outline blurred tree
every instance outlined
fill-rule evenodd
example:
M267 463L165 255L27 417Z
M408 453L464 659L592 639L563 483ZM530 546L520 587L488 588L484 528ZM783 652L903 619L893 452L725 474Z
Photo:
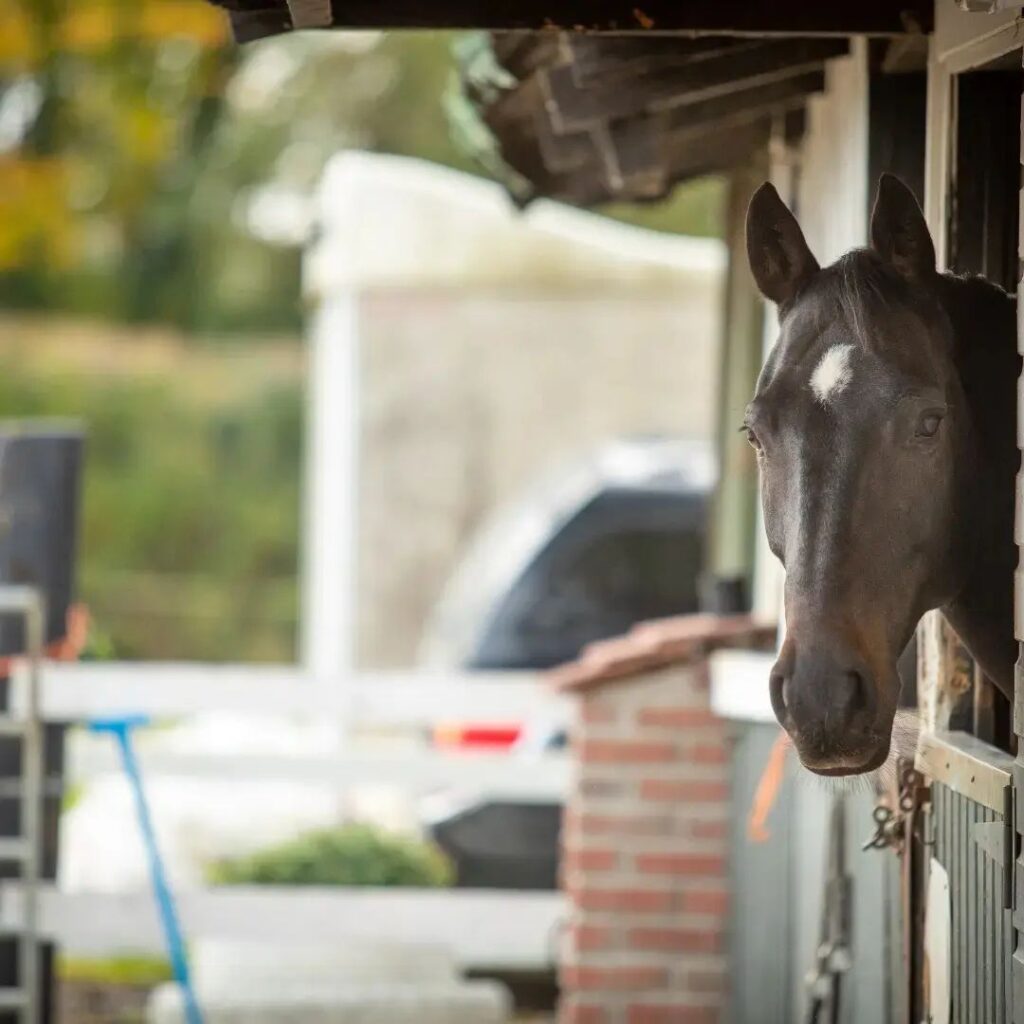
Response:
M450 33L298 33L236 48L229 42L221 15L202 0L0 0L0 300L9 307L62 309L129 320L161 320L195 330L297 329L300 325L299 260L314 186L329 155L347 146L408 155L479 173L451 141L441 102L452 72ZM652 226L701 234L718 233L721 190L714 181L679 188L671 200L650 208L611 208L611 216Z
M191 172L214 121L233 53L222 17L200 0L0 0L0 271L0 298L9 306L57 307L133 318L165 315L177 302L165 293L174 288L176 266L184 256L180 223L193 183Z

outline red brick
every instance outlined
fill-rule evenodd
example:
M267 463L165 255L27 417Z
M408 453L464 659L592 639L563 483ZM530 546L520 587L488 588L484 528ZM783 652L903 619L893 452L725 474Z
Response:
M609 764L643 764L671 762L678 758L678 753L674 744L668 742L603 740L589 739L581 744L578 756L585 762Z
M558 1024L607 1024L609 1018L605 1009L598 1004L581 1002L574 999L564 999L559 1003L558 1014Z
M635 862L638 870L645 873L675 875L724 875L726 868L725 857L709 854L685 853L649 853L636 855Z
M570 989L586 991L640 991L663 987L667 982L667 973L664 968L635 966L592 966L571 965L562 968L560 975L561 985Z
M674 897L672 891L633 888L629 889L617 889L582 887L572 891L571 896L577 907L584 910L636 913L658 913L671 912L674 908Z
M697 764L726 764L729 759L729 751L724 743L720 744L698 744L691 747L687 750L686 759Z
M729 912L730 898L728 891L720 889L708 889L686 892L682 894L682 911L689 913L705 913L723 916Z
M673 729L712 726L721 726L721 722L707 706L700 707L652 707L640 709L637 714L637 721L642 726L669 728Z
M584 835L662 836L671 834L674 829L672 818L667 815L604 815L585 813L575 814L565 819L565 828L571 834L578 833Z
M589 777L580 780L577 787L580 797L595 799L617 799L626 795L626 786L621 780Z
M580 710L580 719L583 723L592 725L609 724L616 721L618 716L617 709L607 704L596 703L591 701L584 701Z
M729 788L726 782L710 780L677 781L657 779L647 779L640 783L640 797L647 800L660 801L723 802L729 798Z
M569 849L563 859L565 869L570 872L579 871L592 871L596 872L613 870L617 865L619 857L616 851L605 849Z
M686 973L686 990L691 993L698 994L724 994L727 990L727 978L725 973L708 970L702 971L691 971Z
M698 952L711 953L720 951L722 947L722 933L716 929L704 929L669 927L643 927L630 929L627 936L628 945L635 950L665 952Z
M684 1004L633 1004L628 1011L628 1024L719 1024L719 1011L709 1007Z
M610 928L596 925L581 924L573 926L570 932L570 940L572 948L578 952L595 952L609 949L613 944L615 932Z
M730 836L730 823L726 821L692 821L689 827L690 834L695 838L708 839L724 839Z

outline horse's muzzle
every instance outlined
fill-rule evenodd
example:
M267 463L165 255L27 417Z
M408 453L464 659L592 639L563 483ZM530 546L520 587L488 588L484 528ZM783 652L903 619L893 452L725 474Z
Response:
M880 721L879 688L868 666L842 643L802 643L789 636L771 673L770 690L773 708L779 722L792 738L804 767L821 774L838 775L863 773L878 767L888 756L890 732Z

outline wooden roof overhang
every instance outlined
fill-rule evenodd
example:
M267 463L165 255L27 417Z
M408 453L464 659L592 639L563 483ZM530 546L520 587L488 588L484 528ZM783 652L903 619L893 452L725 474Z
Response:
M846 39L820 38L762 39L727 37L680 38L671 36L505 33L477 42L487 53L462 51L463 85L471 110L463 116L478 119L477 130L464 132L483 161L503 179L521 204L542 195L584 206L611 200L655 201L681 180L738 166L767 145L773 131L791 139L802 132L806 98L824 88L824 62L848 52Z
M931 31L934 0L771 0L611 0L375 0L214 0L229 10L237 39L244 41L289 30L293 27L373 28L484 29L492 31L560 29L613 32L662 32L743 35L895 35Z
M454 132L522 205L541 195L587 207L611 200L643 201L661 199L681 180L742 166L778 136L792 141L802 133L806 100L824 88L826 62L847 52L849 35L921 40L931 30L934 0L775 0L770 4L748 0L548 0L277 0L213 0L228 9L239 40L305 28L485 28L459 45L462 93L448 104Z

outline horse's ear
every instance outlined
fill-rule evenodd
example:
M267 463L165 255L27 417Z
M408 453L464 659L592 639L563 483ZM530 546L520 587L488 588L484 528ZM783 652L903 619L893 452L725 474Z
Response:
M772 184L765 181L755 192L748 207L746 223L746 242L750 268L759 289L764 296L779 305L787 303L820 267L809 249L796 219L783 202Z
M899 178L884 172L880 178L870 225L871 246L903 276L908 279L925 280L934 275L936 267L935 249L923 213L913 193Z

